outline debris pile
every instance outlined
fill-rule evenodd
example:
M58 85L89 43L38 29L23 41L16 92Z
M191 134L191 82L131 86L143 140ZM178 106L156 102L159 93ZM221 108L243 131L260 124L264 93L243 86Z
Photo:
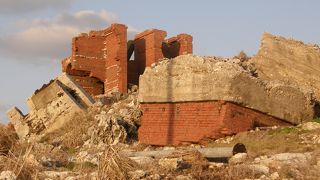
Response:
M122 96L117 92L112 93L109 95L103 95L97 96L97 101L90 110L96 112L96 115L94 116L95 122L93 126L88 128L88 134L90 138L85 144L109 144L113 145L119 143L128 143L137 140L137 131L140 124L140 118L142 114L139 108L139 104L137 100L137 90ZM110 105L105 105L101 102L114 102Z

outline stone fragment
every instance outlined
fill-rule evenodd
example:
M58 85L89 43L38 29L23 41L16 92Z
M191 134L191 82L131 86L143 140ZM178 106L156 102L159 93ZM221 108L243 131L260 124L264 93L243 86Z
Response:
M147 176L147 172L146 172L142 170L135 170L137 171L132 171L128 173L132 180L139 180Z
M301 129L306 130L313 130L320 129L320 123L314 122L306 122L308 123L304 123L298 126L302 127L301 128Z
M18 135L20 139L22 139L26 138L29 133L29 128L27 124L23 122L24 118L25 118L21 111L16 107L13 107L7 111L7 116L13 125L17 134Z
M268 175L270 170L269 171L269 167L259 164L252 164L254 165L249 165L248 168L252 170L255 175Z
M141 165L144 165L152 163L154 160L153 158L144 156L139 156L137 157L130 157L130 159Z
M15 172L9 171L2 171L0 175L0 180L16 180L17 178L17 176L13 173Z
M229 164L239 164L243 163L247 160L248 156L247 153L238 153L236 154L229 159Z
M161 158L158 163L159 163L159 165L167 169L176 170L181 170L186 169L191 167L191 165L183 161L182 158Z

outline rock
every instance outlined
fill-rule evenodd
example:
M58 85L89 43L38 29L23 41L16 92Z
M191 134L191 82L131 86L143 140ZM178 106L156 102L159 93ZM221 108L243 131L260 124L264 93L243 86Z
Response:
M17 176L13 173L15 172L9 171L2 171L0 175L0 180L16 180L17 178Z
M141 165L149 164L153 162L155 160L153 158L149 157L141 157L137 156L139 157L130 157L130 159L136 162Z
M298 126L302 127L301 128L301 129L306 130L313 130L320 129L320 123L314 122L306 122L308 123L304 123Z
M54 179L64 179L68 177L71 173L72 172L66 171L62 172L54 171L44 171L43 173L46 177Z
M311 158L311 153L280 153L282 154L277 154L270 157L269 159L276 161L281 161L285 163L301 163L303 164L308 162Z
M269 168L266 166L258 164L252 164L254 165L249 165L248 168L252 170L254 174L259 175L268 175L269 173Z
M39 162L38 162L33 154L29 154L25 160L25 162L31 165L35 166L39 166L40 165Z
M280 178L279 174L277 173L279 172L275 172L271 174L270 177L271 180L276 180Z
M138 180L143 178L146 177L147 173L145 171L141 170L135 170L137 171L132 171L128 173L132 180Z
M161 180L161 176L158 174L154 174L149 176L148 175L148 179L153 180Z
M182 158L161 158L158 163L159 163L159 165L167 169L175 170L179 170L186 169L191 167L191 165L183 161Z
M248 156L247 153L239 153L237 154L236 154L229 159L229 164L238 164L243 163L247 160Z
M193 180L194 178L190 175L187 176L183 175L179 175L174 178L177 180Z
M218 167L216 168L220 168L226 166L226 165L227 164L223 163L209 162L209 168L211 168L212 169Z
M13 107L7 111L7 115L14 127L16 132L20 139L25 139L29 133L30 132L29 127L28 125L23 122L24 118L25 118L21 111L16 107Z
M312 92L306 89L300 89L300 87L295 85L290 85L280 82L275 82L263 81L259 78L255 77L251 72L238 64L226 61L216 59L212 57L204 57L189 55L184 55L168 60L164 60L154 68L146 68L144 74L140 76L139 87L139 102L148 103L177 102L215 101L222 100L235 103L265 113L294 124L312 120L315 113Z

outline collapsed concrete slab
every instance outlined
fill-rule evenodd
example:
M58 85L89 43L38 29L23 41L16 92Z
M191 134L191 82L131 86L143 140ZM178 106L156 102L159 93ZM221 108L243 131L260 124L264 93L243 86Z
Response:
M252 58L249 62L251 64L256 68L259 77L263 79L274 81L281 81L287 84L295 84L301 87L314 91L317 101L320 101L320 50L319 46L315 45L307 45L302 42L290 39L286 39L282 37L272 35L268 33L264 33L262 37L261 45L258 54Z
M20 110L15 107L11 109L7 112L7 116L13 124L20 138L25 138L29 135L34 134L40 134L47 133L62 127L64 123L68 121L76 113L81 113L94 103L94 100L72 79L68 75L64 73L56 79L45 85L40 89L35 92L27 101L28 106L31 111L25 117Z
M198 142L206 138L218 138L227 135L234 134L251 129L258 126L275 126L273 125L285 126L291 124L296 124L313 119L314 115L314 104L312 100L312 92L301 89L296 86L273 82L264 81L256 77L254 73L232 60L229 61L213 57L202 57L189 55L185 55L172 59L165 59L149 68L140 76L139 99L143 113L141 121L141 126L139 130L139 141L144 143L157 145L176 144L184 142Z
M232 102L264 113L286 121L295 124L310 120L314 117L314 104L312 104L312 93L302 90L295 86L271 82L267 82L255 77L238 64L213 58L187 55L181 56L171 60L164 60L156 66L152 68L147 68L144 74L140 76L139 101L143 103L187 102L204 101L216 101L220 100Z

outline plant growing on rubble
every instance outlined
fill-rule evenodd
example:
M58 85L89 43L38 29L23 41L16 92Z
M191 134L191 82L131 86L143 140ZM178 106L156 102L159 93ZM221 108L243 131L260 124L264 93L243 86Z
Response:
M314 122L320 123L320 117L319 117L315 119L314 118Z

